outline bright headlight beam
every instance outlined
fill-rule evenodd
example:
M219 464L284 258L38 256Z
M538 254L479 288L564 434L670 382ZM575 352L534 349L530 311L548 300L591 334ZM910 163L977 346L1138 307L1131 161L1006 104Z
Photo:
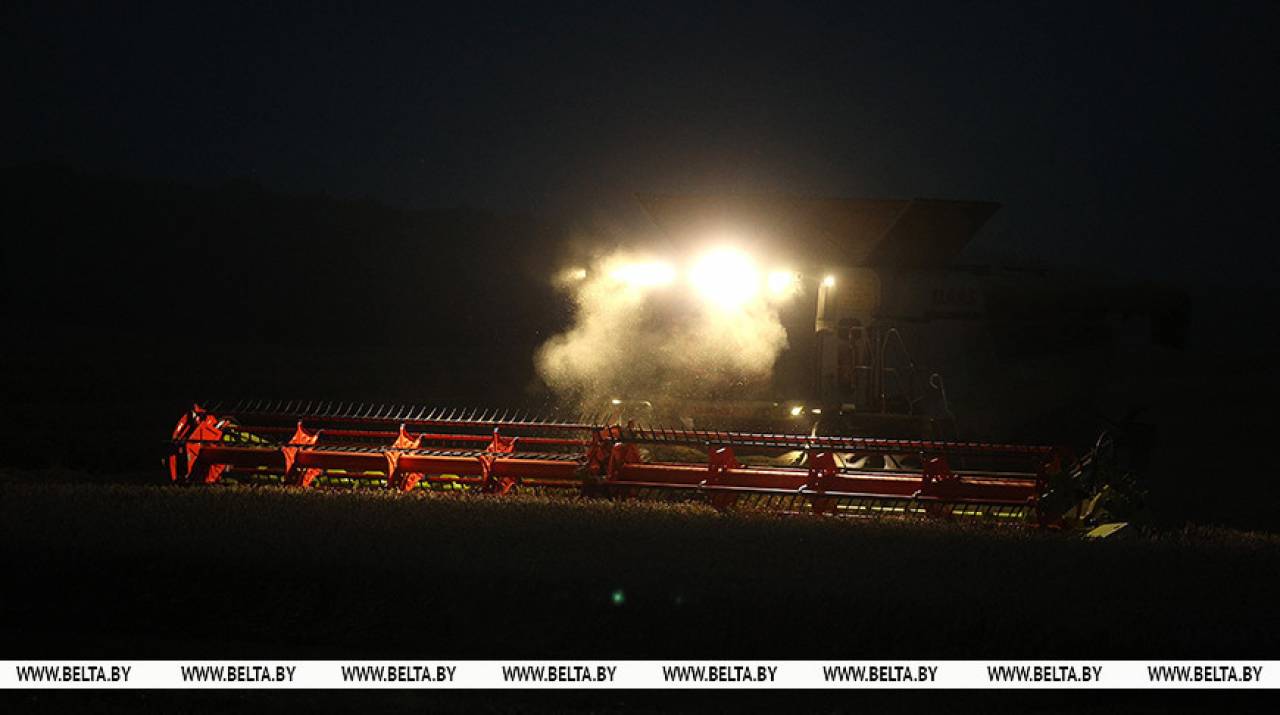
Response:
M624 263L614 267L608 275L614 280L632 287L652 287L670 284L675 278L675 269L668 264L656 261Z
M756 268L745 254L732 249L718 249L702 257L692 268L689 275L692 285L710 302L726 309L737 308L753 298L759 291L759 278Z
M776 270L769 273L767 280L767 284L770 296L774 298L785 298L794 294L799 286L799 277L795 272L788 270Z

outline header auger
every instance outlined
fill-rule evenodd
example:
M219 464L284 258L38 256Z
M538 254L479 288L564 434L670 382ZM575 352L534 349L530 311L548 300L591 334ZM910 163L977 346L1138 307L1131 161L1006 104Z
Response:
M524 412L434 409L420 406L285 402L245 402L194 407L180 418L172 434L173 449L167 464L174 483L271 482L302 488L321 486L368 486L403 491L427 489L507 494L522 490L551 491L615 498L699 499L723 509L738 507L851 516L917 516L978 519L1003 523L1060 526L1079 517L1081 494L1050 500L1050 493L1078 489L1091 458L1077 459L1060 447L992 443L889 439L640 427L599 418L541 419ZM1050 511L1049 503L1065 505Z

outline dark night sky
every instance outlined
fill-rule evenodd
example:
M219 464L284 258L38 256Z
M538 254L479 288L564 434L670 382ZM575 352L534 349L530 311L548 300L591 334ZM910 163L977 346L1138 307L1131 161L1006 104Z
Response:
M391 10L389 4L278 4L266 9L230 9L222 3L99 3L87 8L38 2L3 10L9 96L2 163L52 159L94 171L198 181L248 177L282 190L365 196L409 207L465 205L568 216L586 222L636 222L632 192L771 191L809 194L993 199L1006 205L976 246L981 251L1079 263L1098 258L1126 273L1219 283L1261 284L1275 272L1273 201L1277 163L1275 3L879 3L694 5L670 3L497 6L478 3Z

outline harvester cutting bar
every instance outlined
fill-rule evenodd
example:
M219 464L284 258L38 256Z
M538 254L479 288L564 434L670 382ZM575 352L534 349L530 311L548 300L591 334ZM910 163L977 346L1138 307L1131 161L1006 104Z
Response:
M622 428L621 436L626 441L691 445L712 445L754 447L793 450L816 449L867 454L904 454L917 453L940 454L976 454L1020 456L1051 455L1061 449L1051 446L996 443L895 439L843 436L819 436L676 429Z
M379 443L399 437L399 432L387 430L367 430L332 428L324 428L322 434L324 438L353 439L365 439ZM489 443L493 436L460 433L421 433L420 438L425 442ZM528 445L533 444L570 447L585 447L591 444L590 439L568 439L533 436L521 436L521 444ZM291 435L296 431L296 427L266 426L256 426L251 429L256 434L268 434Z
M229 406L212 405L207 412L234 419L265 418L295 423L300 420L317 427L333 424L382 424L391 427L446 427L467 428L484 427L508 430L553 430L595 433L609 427L604 420L579 416L568 420L535 418L530 412L468 408L431 408L423 406L287 401L265 402L239 402ZM617 428L619 438L627 442L699 446L713 445L794 450L817 449L865 454L998 455L1019 456L1051 456L1061 448L1052 446L999 443L895 439L843 436L825 436L709 430L655 428L629 425ZM394 436L392 431L369 430L369 437ZM272 429L278 432L291 432L291 427L278 426ZM327 432L334 436L339 435L332 427ZM532 439L531 435L524 438L527 444ZM488 440L477 435L476 440Z
M526 483L544 481L572 483L578 459L571 455L536 453L502 453L476 450L401 449L395 451L398 472L432 475L451 475L443 481L479 484L488 473L496 478L519 477ZM302 471L313 469L342 473L354 478L364 475L385 479L389 466L385 449L337 445L321 446L298 446L291 461L281 445L265 444L248 445L207 440L200 452L200 458L209 464L224 466L232 471L283 474L291 470Z
M801 493L835 493L850 496L910 497L921 495L922 487L922 474L903 471L837 470L815 480L808 469L747 467L726 467L716 473L714 480L708 480L708 466L664 463L633 463L619 466L615 481L632 485L709 488L728 490L766 490ZM1035 475L1021 475L1012 478L957 474L952 485L957 498L993 503L1024 503L1037 493Z
M566 420L547 420L512 412L308 403L241 403L226 410L195 407L175 427L169 469L174 482L214 483L225 477L269 477L301 488L333 480L381 484L400 491L439 484L504 494L521 485L616 496L660 493L705 499L718 506L773 504L803 505L803 510L850 515L899 514L959 515L1046 521L1037 509L1051 473L1064 471L1064 450L1021 445L642 428ZM1004 467L953 469L950 456L988 455ZM844 467L867 453L905 455L914 459L884 459L886 468ZM752 453L753 465L740 463L734 449ZM704 458L688 459L690 446L704 450ZM412 434L410 426L430 426L436 431ZM372 429L374 423L397 429Z
M339 402L273 401L244 401L226 405L215 403L208 408L209 412L229 417L305 420L309 423L328 423L404 425L412 427L443 426L504 428L527 428L576 431L590 431L599 429L595 421L580 416L570 420L536 418L533 413L513 410L487 410L475 408L433 408L426 406L402 405L386 405Z

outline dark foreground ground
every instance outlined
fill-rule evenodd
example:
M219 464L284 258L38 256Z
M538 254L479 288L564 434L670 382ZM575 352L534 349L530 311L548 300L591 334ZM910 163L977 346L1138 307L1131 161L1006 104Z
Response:
M696 506L314 491L304 493L265 488L173 488L40 481L8 475L0 484L0 554L8 582L0 592L1 658L414 658L674 658L1274 658L1277 652L1280 538L1219 530L1198 530L1093 542L1066 535L924 523L871 523L716 512ZM225 712L229 711L602 712L989 712L996 707L1031 713L1188 711L1271 712L1275 699L1242 693L723 693L519 693L229 693L0 693L2 709L27 712Z
M7 481L0 484L0 553L9 578L0 598L5 657L40 658L842 658L1275 658L1280 637L1280 537L1202 529L1089 543L1070 535L938 524L874 523L744 514L727 516L696 506L317 491L302 493L266 488L180 488Z

